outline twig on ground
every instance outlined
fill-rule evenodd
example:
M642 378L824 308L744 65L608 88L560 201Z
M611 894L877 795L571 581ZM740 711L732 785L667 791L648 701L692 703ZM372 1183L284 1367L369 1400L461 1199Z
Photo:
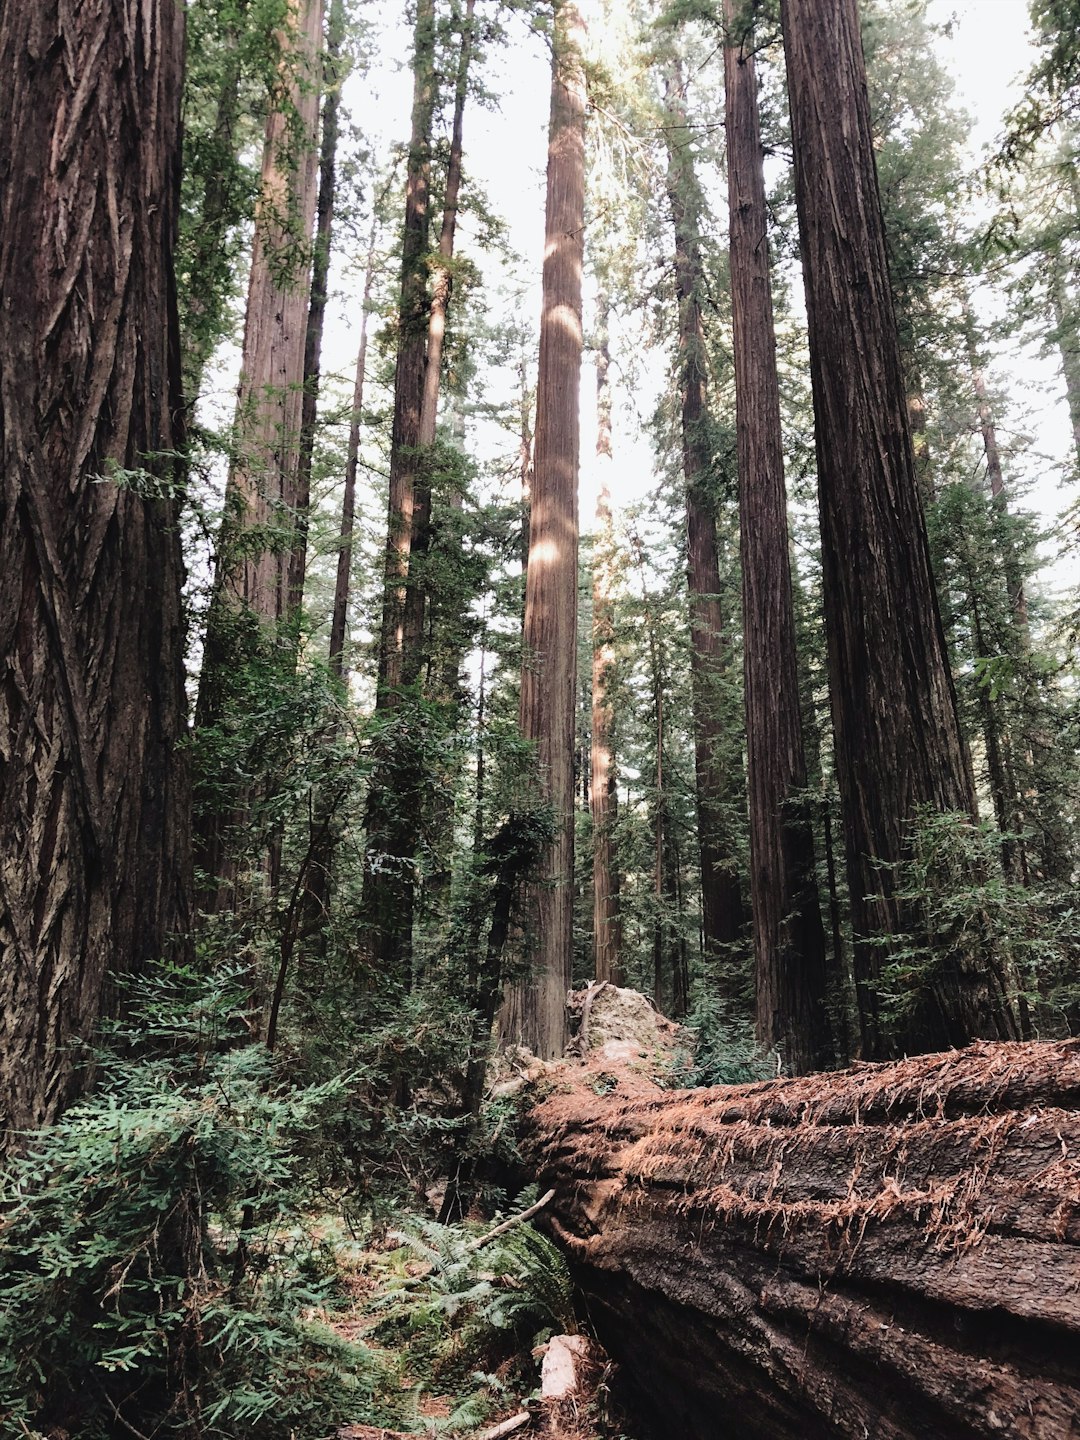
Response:
M529 1220L554 1198L555 1190L551 1189L535 1203L520 1213L503 1221L481 1236L471 1241L465 1248L466 1252L470 1253L481 1248L494 1238Z

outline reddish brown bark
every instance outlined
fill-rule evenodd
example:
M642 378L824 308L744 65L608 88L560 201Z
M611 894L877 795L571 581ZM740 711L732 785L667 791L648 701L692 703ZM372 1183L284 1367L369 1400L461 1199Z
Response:
M678 366L687 523L687 549L691 634L691 675L704 943L707 960L739 938L744 916L739 880L724 837L723 810L741 784L725 767L725 730L722 713L725 677L731 666L730 646L722 604L715 510L707 485L712 466L707 435L708 418L707 367L701 310L704 276L698 221L700 197L689 146L681 75L674 66L664 87L670 122L665 132L668 151L668 190L674 224L676 293L679 309L679 351Z
M107 976L147 970L191 923L189 797L180 743L185 733L177 451L183 445L178 322L172 265L179 203L179 137L184 15L174 0L123 0L104 7L41 2L0 7L0 176L0 793L0 1148L11 1130L52 1121L70 1094L75 1065L99 1015Z
M196 718L199 727L213 725L229 713L232 682L246 645L262 643L263 633L285 619L288 612L299 493L305 347L310 296L310 245L316 203L319 58L322 44L323 0L294 0L289 11L289 28L281 35L283 83L287 86L289 105L272 111L267 120L249 285L235 433L236 449L227 484L212 598L208 615ZM237 869L236 838L246 824L248 809L244 799L227 814L215 803L196 807L196 863L209 879L200 903L213 911L233 904Z
M310 244L316 204L319 57L322 43L323 0L295 0L291 13L292 26L283 39L291 105L297 121L284 108L272 112L267 122L245 322L245 333L237 414L237 457L229 476L215 603L225 607L243 606L263 621L279 621L288 613L289 565L297 504L305 346L310 295ZM235 550L238 535L250 529L265 531L265 544ZM212 639L207 636L208 664Z
M561 1069L547 1096L524 1119L523 1150L531 1178L557 1192L545 1215L566 1250L592 1323L632 1394L635 1435L712 1440L720 1414L728 1431L751 1440L917 1440L1009 1436L1048 1440L1077 1436L1080 1386L1080 1044L979 1044L967 1050L808 1078L672 1093L607 1060Z
M783 0L782 10L815 410L824 598L837 775L842 805L855 947L854 962L864 1057L931 1049L983 1035L1011 1035L1015 1028L996 958L959 945L924 969L909 994L905 1016L888 1027L882 1018L879 979L890 958L890 936L920 933L919 914L896 897L896 866L909 852L912 828L920 811L974 813L973 783L960 727L918 493L874 163L856 0Z
M600 338L596 353L598 427L596 449L600 474L597 496L593 562L592 610L592 663L590 781L589 799L593 839L593 924L594 970L596 980L621 984L619 880L613 841L618 802L614 725L614 708L611 691L614 663L613 535L609 478L612 460L607 301L603 296L600 305Z
M731 252L730 257L737 415L743 604L745 699L758 1040L781 1054L791 1074L824 1067L833 1057L827 1002L825 942L816 886L813 835L806 804L806 765L800 711L779 392L768 249L766 196L752 43L735 29L739 8L735 0L725 0L725 19L729 29L725 51L726 116Z
M582 344L582 270L583 266L585 85L580 48L585 29L578 7L568 0L557 9L553 61L546 205L546 234L523 645L523 662L519 719L522 736L536 746L539 799L553 810L555 834L541 861L536 883L529 890L530 975L520 986L510 1038L521 1039L544 1059L562 1054L566 1039L565 996L571 979L573 923L573 760L575 727L578 535L579 391Z

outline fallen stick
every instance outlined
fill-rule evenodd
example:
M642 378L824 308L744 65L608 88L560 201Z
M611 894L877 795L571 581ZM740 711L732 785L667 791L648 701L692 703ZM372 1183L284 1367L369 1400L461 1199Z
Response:
M482 1432L476 1440L502 1440L502 1437L512 1434L528 1425L532 1417L529 1411L523 1411L511 1417Z
M465 1248L466 1254L480 1249L493 1239L530 1219L551 1202L555 1195L555 1191L552 1187L539 1200L522 1212L501 1222L483 1235L470 1242Z

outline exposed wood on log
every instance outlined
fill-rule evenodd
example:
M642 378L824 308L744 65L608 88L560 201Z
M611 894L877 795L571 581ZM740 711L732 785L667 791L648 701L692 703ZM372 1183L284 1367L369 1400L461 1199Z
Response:
M526 1117L522 1144L536 1178L556 1191L549 1222L571 1258L599 1338L638 1392L634 1406L657 1435L714 1436L718 1413L740 1438L845 1436L891 1440L1004 1435L1047 1440L1080 1435L1080 1043L981 1043L964 1050L805 1078L695 1091L665 1092L625 1067L568 1067L548 1074L555 1087Z

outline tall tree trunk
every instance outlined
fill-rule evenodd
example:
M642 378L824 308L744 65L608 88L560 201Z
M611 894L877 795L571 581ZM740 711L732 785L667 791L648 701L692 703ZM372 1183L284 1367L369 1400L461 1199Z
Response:
M404 633L427 350L429 210L431 135L436 96L434 0L418 0L414 37L414 88L402 255L383 596L378 661L377 711L385 716L402 706L405 671ZM368 798L362 907L366 947L376 970L393 983L408 984L411 978L412 928L415 894L415 861L418 758L403 726L390 723L377 744Z
M736 32L737 0L725 0L725 19L729 28L725 50L726 114L742 564L745 697L758 1039L781 1053L790 1072L798 1074L826 1066L833 1056L827 1002L825 939L817 893L813 836L806 798L806 764L800 712L778 377L768 252L766 194L751 35Z
M668 189L674 224L676 293L679 307L679 379L687 522L688 574L691 628L691 672L704 940L706 960L739 938L744 916L738 877L724 841L723 810L737 785L724 766L725 734L722 712L722 691L730 663L730 650L720 594L719 562L714 503L707 490L711 464L708 440L707 368L701 312L704 273L699 230L700 197L688 143L682 77L674 64L665 83L666 102L671 121L665 132L668 151Z
M577 4L564 0L556 9L546 199L546 234L519 720L522 737L536 745L539 797L553 811L554 837L539 862L536 882L528 888L530 975L522 984L518 1038L546 1060L562 1054L566 1039L565 997L572 977L573 929L573 758L575 729L578 550L579 389L582 347L582 285L585 181L584 144L586 96L581 50L585 29Z
M609 477L612 469L610 366L608 342L608 303L605 295L599 302L599 339L596 358L598 427L596 449L599 472L593 557L590 791L589 797L593 839L593 934L595 979L622 984L619 884L613 841L618 802L613 703L610 692L614 665L614 545Z
M430 205L431 134L437 91L435 68L435 0L418 0L414 35L413 102L404 223L391 449L384 593L379 654L377 706L382 710L398 704L402 682L404 627L427 354Z
M455 99L441 229L433 278L428 318L426 354L418 439L420 454L415 480L410 551L409 580L403 618L403 680L409 685L420 675L424 665L424 640L430 588L425 571L431 540L432 502L431 447L435 444L445 334L453 279L452 267L462 172L464 111L468 93L468 74L473 50L475 0L466 0L455 87Z
M341 679L345 673L344 652L350 594L357 472L359 463L363 399L365 386L370 296L373 278L377 221L373 215L370 235L361 310L360 332L348 442L338 555L328 657L330 668Z
M1026 652L1030 645L1027 603L1019 559L1008 531L1008 504L993 412L978 351L974 318L965 305L965 336L980 430L984 445L988 479L994 508L1002 523L1002 566L1009 598L1011 614L1021 648Z
M204 651L196 718L199 726L212 725L229 712L232 678L242 660L237 644L259 643L262 629L283 622L288 612L299 481L305 347L309 304L310 245L316 198L319 59L322 39L323 0L297 0L290 12L290 28L281 36L283 79L288 86L289 108L272 111L267 120L247 304L236 426L236 454L229 474ZM236 868L229 831L243 824L243 809L226 816L215 806L196 814L197 863L211 880L201 903L214 910L232 903ZM256 544L244 541L254 531Z
M320 385L322 343L328 294L336 187L336 168L342 76L339 72L345 25L344 0L331 0L328 23L324 78L325 93L319 163L319 182L309 304L305 341L296 512L296 536L289 566L289 614L295 617L303 602L309 522L310 492Z
M815 408L824 592L837 772L843 809L864 1058L962 1043L973 1036L1014 1034L1005 981L994 958L958 947L917 978L909 1005L891 1028L883 1018L879 990L881 971L893 952L887 937L920 932L917 913L896 896L895 865L909 854L910 832L921 810L974 814L973 782L960 728L917 487L877 187L856 0L781 0Z
M81 1043L91 1038L109 975L145 972L191 924L190 795L180 743L185 734L178 490L184 477L174 457L183 444L179 335L173 260L178 214L183 15L175 0L126 0L105 7L39 2L0 6L0 174L4 175L0 231L0 747L0 1132L51 1122L70 1095Z

